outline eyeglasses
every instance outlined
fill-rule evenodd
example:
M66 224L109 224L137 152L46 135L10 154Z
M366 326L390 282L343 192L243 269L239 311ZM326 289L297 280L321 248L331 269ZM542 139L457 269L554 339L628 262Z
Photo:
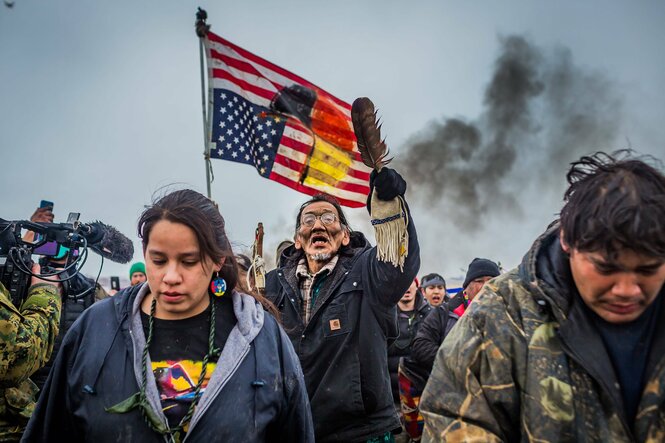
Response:
M308 227L313 227L317 219L320 219L323 224L327 226L331 225L337 221L337 217L334 213L330 212L326 212L320 215L316 215L312 213L308 213L301 217L301 225Z

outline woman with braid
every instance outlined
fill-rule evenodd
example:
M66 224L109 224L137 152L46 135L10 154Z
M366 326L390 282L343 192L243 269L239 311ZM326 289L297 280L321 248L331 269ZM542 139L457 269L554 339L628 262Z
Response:
M147 283L128 288L88 309L67 334L24 437L24 441L136 441L199 442L222 441L265 442L314 442L313 425L301 368L290 341L271 313L276 308L258 294L248 295L235 290L238 279L235 258L224 228L224 220L212 201L190 189L169 193L143 212L138 225L146 263Z

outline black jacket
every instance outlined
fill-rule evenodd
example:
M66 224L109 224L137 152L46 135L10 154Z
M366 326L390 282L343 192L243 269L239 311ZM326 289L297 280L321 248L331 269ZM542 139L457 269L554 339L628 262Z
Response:
M124 290L113 297L95 304L84 312L66 335L44 389L24 435L24 442L40 441L153 442L166 440L147 425L138 409L119 414L106 412L106 408L113 406L138 392L141 369L141 353L146 343L140 316L140 300L148 292L145 284ZM301 370L289 340L273 318L252 297L233 291L232 298L237 322L226 341L214 371L190 422L185 442L235 441L251 442L280 441L313 442L313 428ZM149 371L147 395L153 411L166 424L154 378Z
M351 442L364 440L398 428L400 424L394 407L387 364L387 339L397 337L396 305L416 276L420 263L417 235L412 221L409 216L409 248L403 272L391 264L378 261L376 247L372 248L360 232L352 232L349 246L340 248L338 264L324 282L311 315L310 322L305 326L300 315L300 292L295 270L302 253L293 246L286 249L281 258L282 267L270 272L266 280L266 294L281 312L283 325L291 339L302 366L312 409L316 439L318 443L338 441Z
M416 294L414 310L410 316L398 311L398 318L399 336L388 348L388 366L390 375L393 400L396 404L400 402L399 396L398 375L398 369L400 358L409 356L414 339L422 322L427 316L432 309L420 291L417 289Z
M436 354L443 341L459 318L459 316L453 312L447 301L433 309L423 322L412 344L411 355L412 360L422 368L426 372L428 376L431 371Z
M464 289L458 292L454 296L447 301L448 309L450 311L458 314L460 317L465 311L468 308L469 302L466 297Z
M84 310L88 308L94 303L108 296L102 287L93 280L80 274L73 278L77 282L75 288L71 288L71 282L69 288L69 292L74 292L74 294L65 294L62 298L62 308L59 333L55 341L52 355L48 362L31 376L31 380L42 390L62 342L63 338L76 320L81 315ZM71 297L71 295L76 295L84 292L86 289L90 289L88 293L82 296Z

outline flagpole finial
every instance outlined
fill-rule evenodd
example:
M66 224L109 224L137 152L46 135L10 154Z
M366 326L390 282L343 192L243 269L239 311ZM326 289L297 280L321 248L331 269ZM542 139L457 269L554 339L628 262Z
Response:
M196 21L195 25L196 33L198 37L202 38L206 37L208 30L209 32L210 26L206 23L207 17L207 12L198 6L196 14Z

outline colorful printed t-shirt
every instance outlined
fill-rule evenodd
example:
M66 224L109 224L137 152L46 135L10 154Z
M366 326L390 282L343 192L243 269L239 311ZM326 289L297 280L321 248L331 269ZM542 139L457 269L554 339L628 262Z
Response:
M153 338L149 351L152 364L152 369L160 395L162 407L170 428L176 427L187 412L195 393L196 386L201 373L203 359L208 350L209 322L211 310L209 306L204 312L190 318L179 320L170 320L154 319ZM230 333L237 321L233 309L231 295L216 299L216 319L215 348L222 349ZM218 356L210 358L200 394L203 394L217 362ZM142 321L145 335L147 338L149 316L142 312Z

